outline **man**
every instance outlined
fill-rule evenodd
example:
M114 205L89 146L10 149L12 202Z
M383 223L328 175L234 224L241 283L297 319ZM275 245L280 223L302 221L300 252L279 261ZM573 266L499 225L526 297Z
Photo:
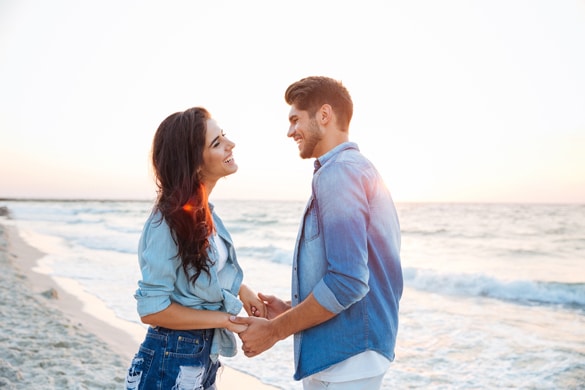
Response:
M259 295L266 304L269 318L233 317L232 321L249 326L241 335L245 356L253 357L272 347L276 342L294 334L295 380L303 380L304 390L323 389L379 390L384 375L393 359L398 325L399 302L404 288L400 260L400 229L397 214L390 194L372 163L363 156L355 143L349 142L348 131L353 112L353 103L347 90L340 82L326 77L307 77L289 86L285 93L285 100L290 106L288 136L297 142L301 158L316 158L312 184L312 193L305 210L295 246L292 274L292 301L286 302L273 296Z

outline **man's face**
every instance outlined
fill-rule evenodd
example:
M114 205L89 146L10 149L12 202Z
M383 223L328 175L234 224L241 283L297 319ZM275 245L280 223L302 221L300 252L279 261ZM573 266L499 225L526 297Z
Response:
M315 157L319 157L317 147L319 143L323 138L323 134L315 118L310 118L308 111L298 110L295 105L292 105L289 114L289 121L290 125L286 136L293 138L298 145L300 157L304 159Z

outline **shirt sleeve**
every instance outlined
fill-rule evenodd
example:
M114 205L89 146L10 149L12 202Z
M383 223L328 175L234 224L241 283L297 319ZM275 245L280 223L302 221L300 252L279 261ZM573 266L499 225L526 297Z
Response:
M329 311L337 313L347 308L364 297L369 290L368 279L369 281L367 234L369 211L367 196L368 179L367 174L357 167L347 163L335 163L321 169L328 169L320 175L315 188L318 201L318 213L321 224L327 264L327 271L321 281L315 286L313 293L318 302Z
M170 229L164 221L160 222L151 218L145 226L140 240L138 254L142 277L138 284L138 288L135 294L137 305L138 314L142 317L146 315L159 312L167 308L171 303L171 297L177 277L177 268L181 266L181 262L177 257L177 247L172 238Z

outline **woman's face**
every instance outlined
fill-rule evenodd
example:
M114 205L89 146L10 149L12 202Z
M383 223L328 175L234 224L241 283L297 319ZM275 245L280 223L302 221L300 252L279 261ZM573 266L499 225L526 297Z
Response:
M204 182L206 181L214 183L221 178L227 176L236 172L238 168L232 153L235 144L227 138L214 119L208 119L206 137L203 153L203 164L200 171L200 174Z

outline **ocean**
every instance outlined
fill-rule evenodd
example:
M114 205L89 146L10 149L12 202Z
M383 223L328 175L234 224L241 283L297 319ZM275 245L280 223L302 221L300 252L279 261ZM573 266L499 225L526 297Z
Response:
M385 377L383 389L585 389L585 204L493 204L397 203L402 235L402 258L405 286L400 309L400 322L395 359ZM0 205L9 208L10 217L0 217L2 223L16 226L25 241L47 254L40 262L40 270L55 277L76 281L88 293L102 301L120 320L140 324L133 296L140 276L136 256L137 242L144 222L152 207L151 201L60 201L0 200ZM304 207L304 201L211 200L232 234L240 262L245 272L245 282L255 290L290 299L290 268L299 220ZM285 390L302 389L301 383L292 380L292 338L288 338L258 357L248 359L241 352L235 357L221 359L228 365Z

